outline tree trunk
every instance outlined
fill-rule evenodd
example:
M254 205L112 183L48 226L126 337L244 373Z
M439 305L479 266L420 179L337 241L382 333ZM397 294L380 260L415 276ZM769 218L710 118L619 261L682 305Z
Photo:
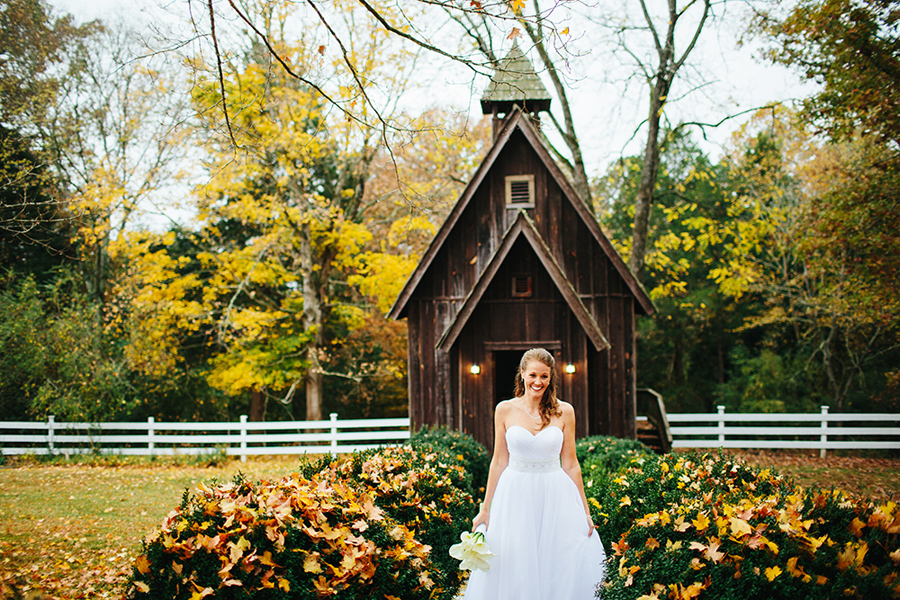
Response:
M633 228L632 252L629 261L629 267L639 281L642 279L648 242L650 210L654 191L657 183L660 153L659 142L660 120L664 103L671 81L663 75L664 70L660 69L654 86L651 90L651 97L648 121L648 133L644 152L639 184L635 201L635 214Z
M267 398L264 392L258 389L253 389L251 392L251 397L249 413L249 421L256 422L264 422L266 416Z
M322 416L323 378L321 365L319 359L319 352L323 341L322 332L324 324L324 316L322 296L323 289L318 283L319 277L326 276L324 265L319 265L318 276L316 269L317 263L315 259L311 232L309 224L305 222L300 225L300 258L302 275L301 290L303 301L302 323L304 330L312 334L306 351L309 363L305 381L306 397L306 420L321 420Z

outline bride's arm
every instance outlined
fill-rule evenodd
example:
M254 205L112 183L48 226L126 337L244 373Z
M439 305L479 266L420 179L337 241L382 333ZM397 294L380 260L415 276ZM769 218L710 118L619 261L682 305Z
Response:
M590 529L590 534L594 533L594 525L590 514L590 510L584 489L582 474L575 448L575 419L574 410L570 404L561 402L560 406L562 410L564 440L561 452L561 466L575 484L579 492Z
M509 411L510 405L505 401L499 404L495 410L494 421L494 431L495 437L493 454L490 466L485 495L478 514L473 521L473 530L482 524L489 528L490 506L500 475L507 466L509 461L509 453L505 438L506 426L506 417Z

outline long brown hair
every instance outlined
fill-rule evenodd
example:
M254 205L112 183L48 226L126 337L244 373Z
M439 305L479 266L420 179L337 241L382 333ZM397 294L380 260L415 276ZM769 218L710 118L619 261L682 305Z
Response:
M552 416L560 416L559 401L556 395L557 375L555 367L555 361L551 353L542 348L534 348L525 352L521 359L515 380L514 396L518 398L524 396L525 390L524 380L522 375L529 362L535 361L540 362L550 368L550 381L542 396L539 406L539 412L541 419L541 428L547 427Z

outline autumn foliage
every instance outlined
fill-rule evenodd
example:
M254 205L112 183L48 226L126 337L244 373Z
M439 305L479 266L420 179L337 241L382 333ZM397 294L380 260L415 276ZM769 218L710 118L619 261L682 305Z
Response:
M186 493L181 506L167 517L160 531L145 543L144 552L136 559L126 597L134 599L149 598L322 598L453 599L463 580L447 550L470 521L475 507L470 491L471 480L463 468L439 451L419 451L406 446L358 453L348 459L328 458L301 466L301 470L277 482L261 481L255 484L238 475L233 482L200 488L194 496Z
M881 506L836 490L804 489L767 469L761 471L721 454L694 453L639 459L617 476L588 489L594 515L603 539L611 546L610 578L603 591L604 600L638 599L647 600L702 598L900 598L900 511L893 501Z

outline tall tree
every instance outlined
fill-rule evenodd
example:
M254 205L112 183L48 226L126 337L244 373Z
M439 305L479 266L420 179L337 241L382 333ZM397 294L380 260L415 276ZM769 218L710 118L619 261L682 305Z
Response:
M201 217L207 222L206 235L211 252L199 256L210 274L205 284L217 303L218 341L227 350L215 361L212 376L217 385L231 391L248 390L254 399L250 417L262 418L267 391L283 390L285 402L300 388L305 390L306 418L317 421L323 414L325 376L349 376L328 369L332 327L353 327L362 317L358 296L345 279L361 267L361 251L372 236L362 224L364 212L372 199L365 193L371 165L384 141L382 131L340 118L329 118L330 107L318 89L287 73L280 60L303 72L313 72L321 54L309 41L286 44L285 26L295 14L262 2L252 17L259 22L259 34L243 56L234 56L235 70L216 75L219 65L214 62L212 74L194 96L209 137L211 181L201 189ZM352 72L379 79L385 90L404 85L404 55L389 52L383 43L385 32L363 26L352 45L343 46L341 61L353 66ZM353 88L340 88L338 92L353 94ZM223 90L226 104L218 112ZM230 115L227 123L220 120L223 113Z

